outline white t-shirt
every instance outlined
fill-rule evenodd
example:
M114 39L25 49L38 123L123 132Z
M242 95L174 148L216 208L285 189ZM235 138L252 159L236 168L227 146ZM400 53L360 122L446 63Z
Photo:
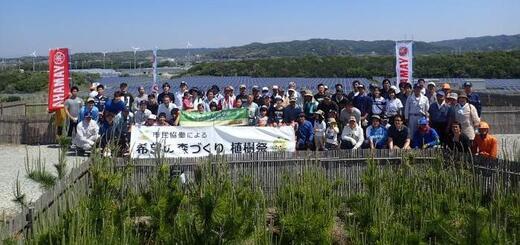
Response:
M403 105L400 99L399 98L395 98L387 101L386 106L385 112L386 116L391 117L396 115L402 110L403 106Z

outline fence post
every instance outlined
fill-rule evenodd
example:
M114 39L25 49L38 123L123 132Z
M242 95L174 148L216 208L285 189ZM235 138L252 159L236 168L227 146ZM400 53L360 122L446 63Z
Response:
M23 227L26 229L25 236L27 238L32 234L33 230L33 222L34 206L33 208L32 206L28 208L28 212L26 216L27 225Z

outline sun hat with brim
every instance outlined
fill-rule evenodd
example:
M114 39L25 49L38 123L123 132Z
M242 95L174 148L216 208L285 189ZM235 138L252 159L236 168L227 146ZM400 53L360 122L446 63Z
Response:
M315 112L313 113L321 116L323 116L324 112L322 110L318 110Z
M94 103L95 102L94 98L88 98L87 101L87 103L92 102Z
M467 95L464 93L462 93L458 95L458 99L463 98L468 99Z

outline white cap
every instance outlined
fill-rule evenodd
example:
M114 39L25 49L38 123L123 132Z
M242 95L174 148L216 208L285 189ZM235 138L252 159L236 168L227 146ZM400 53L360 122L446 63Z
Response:
M268 87L264 87L263 86L262 91L269 91L269 88Z
M272 88L273 89L277 89L280 88L276 85L273 85Z
M147 119L157 120L155 119L157 119L156 115L152 114L150 114Z
M429 81L431 82L428 82L427 86L432 85L435 87L436 85L433 81Z

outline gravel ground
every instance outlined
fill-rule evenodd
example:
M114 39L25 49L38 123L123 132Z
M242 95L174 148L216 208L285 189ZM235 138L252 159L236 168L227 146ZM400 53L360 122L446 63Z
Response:
M41 152L41 157L44 161L47 170L56 173L53 164L58 163L58 148L52 145L46 146L5 145L0 145L0 215L4 213L9 216L20 209L11 201L13 198L13 190L17 174L19 174L19 178L23 193L26 193L26 200L30 201L34 201L41 195L42 191L37 184L26 178L25 161L26 154L28 151L30 161L38 159L39 152ZM80 163L83 157L67 156L68 170Z
M25 164L26 148L30 159L37 159L40 150L42 158L45 161L46 169L54 171L53 164L57 163L58 159L58 149L52 146L36 146L14 145L0 145L0 177L0 214L4 213L8 215L15 213L19 208L10 200L13 199L13 189L17 174L18 173L23 192L27 195L27 201L34 201L41 195L42 191L37 184L26 178ZM500 143L499 151L500 156L504 156L502 152L505 148L508 152L519 151L520 143L520 134L503 135L496 135ZM68 156L68 170L80 163L86 157Z

